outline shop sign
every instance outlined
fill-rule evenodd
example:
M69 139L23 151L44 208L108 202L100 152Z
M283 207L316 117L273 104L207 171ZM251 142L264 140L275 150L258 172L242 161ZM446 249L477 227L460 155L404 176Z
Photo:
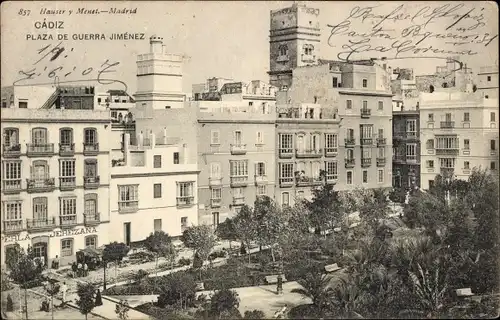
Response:
M68 230L54 231L50 232L47 236L52 238L57 237L64 237L76 235L86 234L97 233L97 231L95 227L88 227L84 228L72 229ZM31 239L29 232L26 235L22 237L20 234L4 236L4 235L1 236L1 240L6 243L11 242L15 242L29 240Z

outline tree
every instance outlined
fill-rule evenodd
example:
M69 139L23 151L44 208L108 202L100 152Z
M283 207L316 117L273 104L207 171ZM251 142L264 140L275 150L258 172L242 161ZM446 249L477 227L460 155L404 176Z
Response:
M210 315L216 319L226 318L227 319L235 318L234 316L242 317L237 309L239 306L239 298L237 292L233 290L228 289L224 289L215 292L210 300Z
M208 225L191 226L185 230L182 235L182 240L185 246L192 249L202 261L206 261L210 253L216 242L214 233ZM200 268L200 279L201 277L201 272L202 268Z
M248 259L249 264L250 262L250 245L252 241L258 240L258 236L257 229L258 231L257 220L252 209L245 204L238 213L234 219L234 224L235 228L238 238L247 249Z
M250 311L245 311L243 318L244 319L264 319L266 318L264 312L260 310L255 310L257 309Z
M291 292L298 293L311 299L316 310L321 318L324 314L324 313L328 306L329 301L331 297L332 292L329 286L330 279L325 275L320 272L320 270L312 270L305 274L304 278L298 280L298 282L303 288L294 288Z
M55 296L59 293L60 289L60 288L59 284L49 281L45 287L45 290L50 297L51 299L51 315L53 320L54 318L54 300L53 302L54 296Z
M120 300L120 302L116 304L115 311L119 320L124 320L128 319L128 312L130 309L128 302L125 300Z
M79 298L76 302L78 306L81 313L85 315L85 319L87 319L87 315L92 311L95 305L94 302L94 295L95 289L93 284L87 283L81 284L83 283L78 283L77 292L77 294Z
M166 257L171 263L173 269L173 264L177 255L177 251L176 251L171 238L168 234L162 231L156 231L150 234L145 240L144 244L147 250L155 254L156 264L156 274L158 271L158 263L159 257Z
M332 310L337 313L339 313L338 316L345 318L353 318L355 317L360 318L358 311L360 307L361 299L361 291L356 283L356 280L351 276L347 279L341 277L339 284L333 289L332 300L331 299L332 306Z
M102 259L104 264L104 279L106 278L105 275L106 271L107 263L114 262L115 266L115 278L117 278L117 269L118 263L122 261L123 258L127 255L129 251L129 247L123 243L114 242L109 244L105 245L102 255ZM107 286L104 280L104 288Z
M235 228L233 219L227 218L227 219L218 225L216 230L216 234L220 239L229 241L229 245L231 250L231 242L238 240Z
M196 282L192 275L184 272L177 273L172 273L162 278L160 285L161 291L157 303L159 307L163 308L167 306L172 306L176 305L183 309L185 309L194 304L196 292Z

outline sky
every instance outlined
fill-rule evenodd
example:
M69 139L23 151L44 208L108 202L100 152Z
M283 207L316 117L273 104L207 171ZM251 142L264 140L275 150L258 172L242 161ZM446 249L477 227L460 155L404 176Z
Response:
M184 54L188 57L184 69L184 90L190 93L192 84L205 82L208 77L221 77L244 81L255 80L268 80L270 10L285 8L294 3L289 1L218 1L188 2L160 1L114 2L86 1L32 2L15 1L1 3L1 76L2 86L10 85L20 77L19 71L29 71L33 68L42 75L22 83L26 84L51 82L47 74L52 69L62 66L64 71L77 70L65 78L71 80L82 80L81 71L91 67L94 73L107 59L109 63L120 62L111 76L126 83L128 91L133 94L136 88L136 55L149 52L149 37L154 34L163 37L168 52ZM414 37L413 44L426 34L426 39L419 46L445 50L474 51L474 56L462 55L460 59L475 69L481 66L498 64L498 24L498 6L493 2L362 2L358 1L328 2L307 1L307 6L320 9L319 19L321 31L320 57L327 59L336 59L343 46L351 41L361 41L359 37L336 34L329 38L333 27L348 20L351 32L367 33L380 26L384 31L378 32L395 35L393 39L370 38L371 49L390 48L394 41L402 42L401 29L420 25L419 37ZM397 54L399 58L406 55L412 59L388 60L389 65L414 68L415 74L428 74L433 72L437 65L443 65L445 60L431 59L413 59L423 54L407 52ZM145 33L145 40L71 40L72 34L105 34L107 39L111 33L126 33ZM137 8L137 14L76 14L77 8L108 10L113 7L132 9ZM53 61L46 59L34 64L39 59L59 42L57 37L68 33L69 39L62 42L66 51ZM394 48L388 52L368 51L355 54L356 59L385 56L394 58L397 52ZM43 9L66 10L62 15L43 15L39 11ZM48 29L38 28L45 22L51 21L64 29ZM446 43L460 36L471 35L459 45ZM53 40L30 40L44 34L53 35ZM449 34L451 39L436 38L436 34ZM448 54L434 53L431 57L444 57ZM409 19L419 12L421 16L414 20ZM450 29L445 29L457 20L461 20ZM39 49L52 45L40 54ZM484 41L474 43L475 36ZM70 16L68 10L74 10Z

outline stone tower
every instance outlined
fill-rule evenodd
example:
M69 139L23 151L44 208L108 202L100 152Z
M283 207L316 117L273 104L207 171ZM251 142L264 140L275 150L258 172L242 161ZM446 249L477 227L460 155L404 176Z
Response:
M291 7L277 10L270 11L270 70L268 73L270 77L270 84L276 86L281 90L285 90L291 86L292 78L292 70L297 67L316 64L319 57L320 38L319 9L311 8L296 1Z

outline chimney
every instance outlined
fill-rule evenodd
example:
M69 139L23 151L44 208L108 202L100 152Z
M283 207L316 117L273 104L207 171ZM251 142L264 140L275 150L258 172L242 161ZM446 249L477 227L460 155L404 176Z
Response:
M156 142L155 138L155 134L152 131L152 129L149 136L151 148L154 149L155 147Z
M137 139L137 145L140 147L144 146L143 145L143 133L142 131L138 134Z
M187 144L183 144L183 162L184 164L188 164L188 151Z
M129 146L130 144L130 134L128 133L127 132L124 136L124 150L123 155L124 153L124 160L126 166L128 164L128 160L130 156Z

